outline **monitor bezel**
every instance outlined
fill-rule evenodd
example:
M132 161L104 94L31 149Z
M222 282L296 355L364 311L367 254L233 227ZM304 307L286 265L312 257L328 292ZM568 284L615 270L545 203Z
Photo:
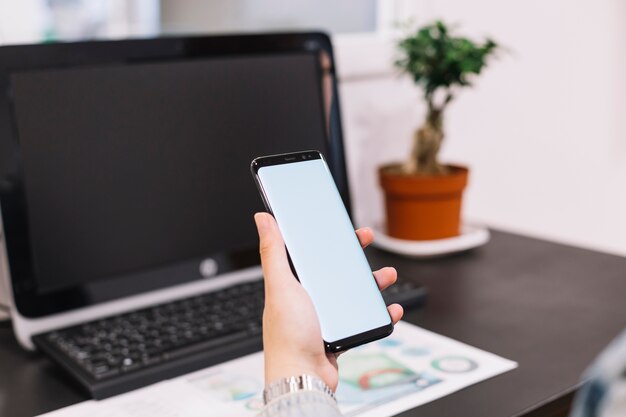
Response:
M21 71L117 64L131 65L151 62L202 59L218 57L324 52L330 61L326 71L330 72L332 90L327 141L327 160L349 213L351 208L345 161L336 71L332 45L329 36L321 32L287 33L205 36L165 37L146 39L4 46L0 47L0 105L1 118L12 123L3 130L9 132L5 148L11 149L10 166L0 180L0 207L14 306L23 317L40 318L146 292L151 283L166 283L160 288L176 285L170 277L182 274L189 278L186 282L205 279L197 269L190 270L190 265L203 259L190 260L184 263L117 276L109 279L43 293L38 290L31 260L31 248L29 240L26 199L23 187L23 175L18 135L12 110L9 79L11 73ZM206 254L216 262L219 275L259 265L258 248L252 247L229 252Z

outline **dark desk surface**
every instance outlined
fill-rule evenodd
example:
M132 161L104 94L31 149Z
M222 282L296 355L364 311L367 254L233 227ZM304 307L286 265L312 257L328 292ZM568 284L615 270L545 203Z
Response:
M440 417L467 416L551 416L567 407L582 372L600 350L626 326L626 258L603 254L500 232L493 232L491 241L483 248L451 257L418 262L370 249L368 255L373 267L392 265L397 268L401 277L418 281L428 286L431 294L427 306L406 316L407 320L434 331L519 362L519 368L405 413L400 416ZM43 357L22 351L14 340L9 325L3 323L0 327L0 416L14 417L34 415L72 404L87 398L69 383L63 374Z

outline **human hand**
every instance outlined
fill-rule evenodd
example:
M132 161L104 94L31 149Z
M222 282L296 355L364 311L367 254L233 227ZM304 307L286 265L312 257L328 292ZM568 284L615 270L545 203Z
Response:
M265 304L263 316L263 339L265 362L265 385L282 378L307 374L319 377L334 391L338 383L338 375L337 354L326 352L324 346L318 319L310 297L292 273L288 260L283 239L273 216L267 213L256 213L255 218L260 240L260 250L265 286ZM381 291L393 284L397 278L397 271L391 267L386 267L374 272L374 276ZM367 247L373 240L373 234L370 229L364 228L356 231L362 247ZM403 309L398 303L387 306L394 325L400 320L403 314Z

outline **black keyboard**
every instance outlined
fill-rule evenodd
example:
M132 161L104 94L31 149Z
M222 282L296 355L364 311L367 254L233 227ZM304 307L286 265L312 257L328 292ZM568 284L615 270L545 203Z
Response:
M261 349L261 321L264 298L263 281L259 280L230 287L217 291L101 319L35 336L33 340L38 347L66 369L95 398L104 398L208 366ZM387 303L398 302L408 309L420 305L425 299L425 289L407 281L390 287L384 294Z

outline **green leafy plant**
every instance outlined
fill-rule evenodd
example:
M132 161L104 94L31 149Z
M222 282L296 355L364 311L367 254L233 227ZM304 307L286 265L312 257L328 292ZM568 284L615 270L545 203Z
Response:
M493 40L487 39L482 43L476 43L466 38L453 36L450 29L440 20L419 29L398 43L401 55L395 64L399 69L411 76L416 85L422 88L427 106L427 113L424 123L414 134L413 148L410 157L402 167L402 171L408 174L442 175L448 172L447 167L438 161L438 154L444 137L443 122L444 112L451 101L453 101L460 88L470 86L472 76L478 75L487 63L487 59L500 48Z

